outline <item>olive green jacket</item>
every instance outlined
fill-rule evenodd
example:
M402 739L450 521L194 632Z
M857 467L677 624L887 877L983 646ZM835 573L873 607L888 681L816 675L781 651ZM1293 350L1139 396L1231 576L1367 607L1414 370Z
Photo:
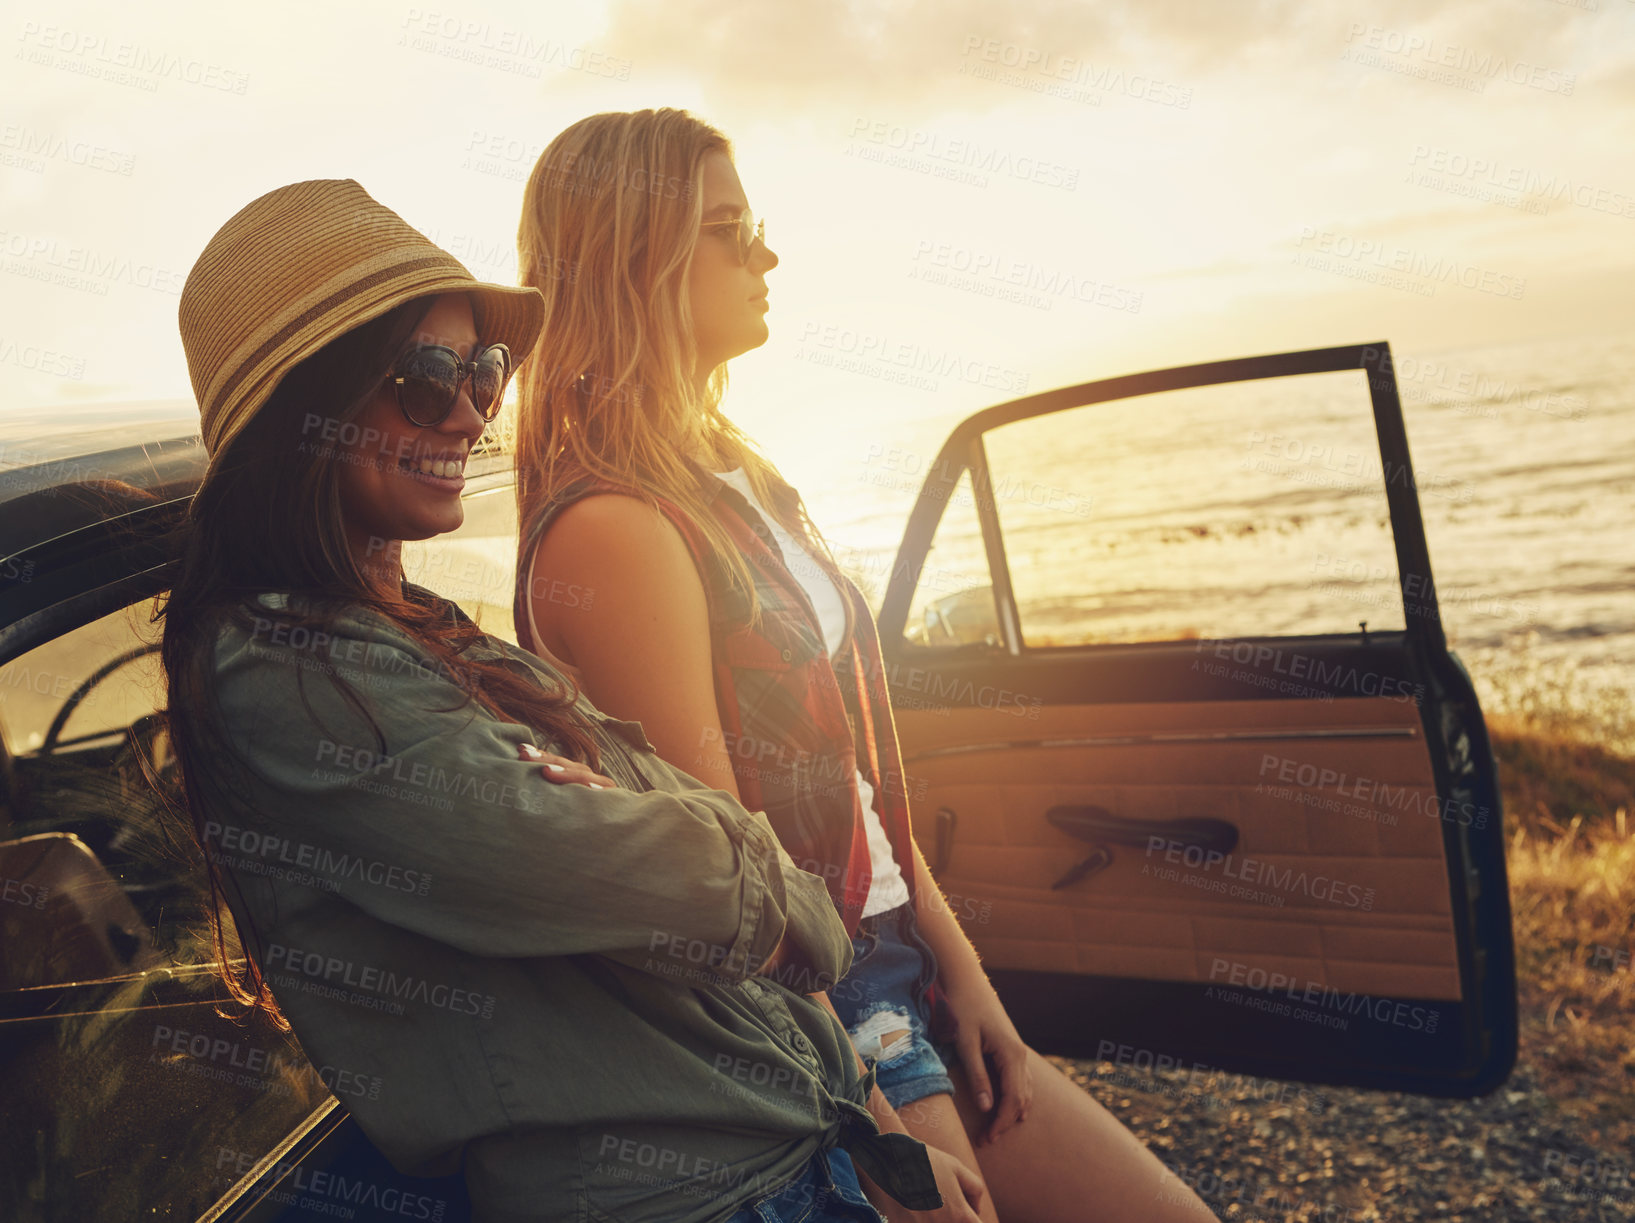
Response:
M261 595L268 616L222 629L216 649L215 721L227 748L200 783L209 803L206 843L239 893L228 901L273 992L312 1062L338 1068L337 1083L370 1085L370 1092L337 1091L363 1130L401 1171L435 1176L463 1168L479 1220L718 1220L795 1178L815 1152L839 1144L888 1191L921 1210L939 1202L923 1147L902 1135L879 1135L864 1105L874 1076L859 1071L844 1028L809 997L849 969L851 946L821 879L796 868L762 816L664 762L639 727L576 703L619 789L552 784L518 754L519 743L565 754L524 726L499 720L466 696L396 624L363 608L336 620L327 636L290 628L276 613L288 597ZM562 686L560 674L536 657L489 635L469 652ZM757 972L786 937L800 966L780 982ZM374 724L343 694L340 680L361 700Z

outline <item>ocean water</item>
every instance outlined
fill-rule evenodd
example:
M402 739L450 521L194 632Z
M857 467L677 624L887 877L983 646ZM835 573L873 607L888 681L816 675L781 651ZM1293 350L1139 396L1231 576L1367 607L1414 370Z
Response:
M986 443L1007 556L1028 642L1092 642L1353 631L1365 619L1371 629L1399 628L1424 605L1418 584L1405 614L1389 525L1385 484L1409 481L1409 472L1381 462L1363 373L1356 371L1159 394L1067 411L992 431ZM1471 670L1489 710L1523 706L1544 691L1610 718L1635 689L1635 339L1597 336L1393 355L1441 618L1451 644ZM958 419L924 421L857 442L814 481L797 462L785 467L839 557L878 607L907 517L943 439ZM957 494L945 511L911 615L989 579L973 507Z

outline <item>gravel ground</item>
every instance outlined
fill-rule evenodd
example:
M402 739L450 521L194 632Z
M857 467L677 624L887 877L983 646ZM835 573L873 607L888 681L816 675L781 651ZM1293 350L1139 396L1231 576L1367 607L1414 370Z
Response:
M1158 1072L1052 1058L1192 1186L1221 1219L1285 1223L1360 1223L1375 1220L1587 1221L1635 1220L1635 1159L1627 1145L1633 1097L1622 1084L1545 1083L1525 1056L1505 1086L1483 1099L1454 1101L1374 1091L1282 1084L1224 1075L1189 1082L1183 1071Z

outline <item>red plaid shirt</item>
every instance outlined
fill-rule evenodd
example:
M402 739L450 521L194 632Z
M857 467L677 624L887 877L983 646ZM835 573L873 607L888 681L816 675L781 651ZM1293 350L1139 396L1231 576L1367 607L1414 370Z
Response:
M857 774L860 769L874 791L874 804L912 899L917 893L908 799L917 784L905 778L872 613L857 585L841 574L841 592L852 607L853 637L831 661L809 598L788 567L769 526L739 492L695 464L700 491L743 555L753 576L762 617L758 627L750 628L748 598L711 559L703 536L676 504L660 497L658 506L681 534L701 575L709 611L714 681L723 740L745 808L763 811L796 865L823 878L849 934L855 935L873 877ZM522 533L515 616L520 642L527 649L526 564L555 513L592 492L629 492L612 483L586 478L567 486ZM953 1027L939 986L929 990L935 1039L947 1039ZM774 490L778 511L793 510L794 491L781 484Z

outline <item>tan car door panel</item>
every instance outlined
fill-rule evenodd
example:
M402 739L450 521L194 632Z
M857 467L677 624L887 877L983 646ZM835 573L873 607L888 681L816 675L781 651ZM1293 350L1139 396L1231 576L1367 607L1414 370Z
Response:
M1439 804L1415 705L1392 699L1333 701L1045 706L1031 719L1003 709L907 710L897 716L907 771L923 800L915 806L919 840L934 844L938 812L953 812L956 832L938 883L985 919L967 928L990 967L1186 981L1219 979L1222 959L1327 988L1454 1001L1460 994ZM1051 888L1090 848L1046 822L1048 809L1084 803L1155 827L1145 848L1113 848L1111 865L1061 890ZM1162 821L1200 816L1222 819L1239 830L1239 844L1227 855L1207 855L1163 838Z

